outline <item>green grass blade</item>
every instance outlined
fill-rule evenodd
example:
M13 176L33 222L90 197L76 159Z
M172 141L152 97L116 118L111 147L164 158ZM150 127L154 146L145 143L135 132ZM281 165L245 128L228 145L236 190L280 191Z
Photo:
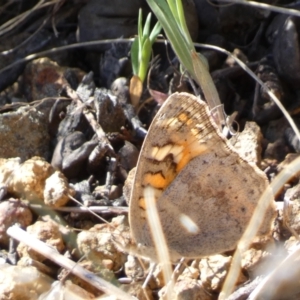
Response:
M168 39L171 44L173 49L181 63L193 78L200 86L211 109L221 105L217 91L208 69L201 54L198 55L195 49L186 24L183 8L181 0L147 0L148 4L162 26ZM225 118L223 114L219 121L223 124Z
M152 45L156 39L158 35L161 31L162 27L160 23L158 22L157 22L152 30L150 35L149 37L151 44Z
M151 13L149 13L146 19L144 26L143 32L143 36L148 38L150 34L150 29L151 17Z
M142 21L142 9L139 9L138 24L138 31L139 47L139 54L142 48L142 39L143 35L142 32L143 34Z
M186 40L186 41L189 45L193 45L193 42L189 33L189 31L186 23L183 6L181 0L178 0L176 1L177 5L177 9L178 17L181 27L183 36ZM193 46L192 46L193 48L195 47Z
M150 59L152 46L150 41L149 38L146 38L143 45L142 51L142 55L139 67L139 71L138 75L142 82L145 80L148 68L148 66Z
M168 5L173 16L177 23L181 23L180 22L177 10L177 6L176 4L177 0L167 0Z
M133 42L131 46L131 60L133 72L134 75L138 75L139 65L139 39L140 38L136 37Z
M163 28L176 54L181 62L194 78L196 79L193 68L192 61L190 54L190 50L191 50L189 45L187 45L186 41L182 36L181 32L179 28L179 24L175 21L171 11L166 2L164 1L147 0L150 7L156 16Z

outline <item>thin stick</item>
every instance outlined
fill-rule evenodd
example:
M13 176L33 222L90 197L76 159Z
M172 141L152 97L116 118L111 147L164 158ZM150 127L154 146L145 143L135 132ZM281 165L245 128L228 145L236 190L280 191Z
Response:
M244 63L230 52L222 48L216 46L197 43L194 45L197 46L209 49L213 49L226 54L234 59L260 86L262 86L269 96L275 103L279 108L283 114L286 118L296 135L299 140L300 140L300 133L298 129L298 128L293 120L290 115L280 101L270 89L266 87L266 86L262 81L261 79L257 77L253 71Z
M281 13L295 16L300 17L300 12L299 10L286 8L272 5L265 3L261 3L253 1L237 0L218 0L221 2L236 4L240 4L255 7L261 9L265 9L271 11Z
M8 227L7 234L15 239L25 244L34 250L62 267L68 269L72 273L93 286L107 294L116 296L121 299L131 300L135 299L120 289L115 286L83 268L71 260L58 253L55 249L34 237L23 230L17 226Z

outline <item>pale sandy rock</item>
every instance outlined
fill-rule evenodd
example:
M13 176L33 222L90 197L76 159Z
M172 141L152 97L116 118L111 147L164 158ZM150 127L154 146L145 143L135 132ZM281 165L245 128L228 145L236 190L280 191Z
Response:
M165 282L162 270L162 268L161 264L159 264L155 266L153 273L153 277L155 284L157 288L163 288L165 286Z
M10 159L0 158L0 186L2 186L6 185L10 177L13 176L14 171L18 171L19 168L21 163L21 158L17 157L13 158L8 158Z
M0 186L5 186L8 192L16 197L34 202L44 201L48 205L54 207L59 207L65 205L68 201L68 195L75 196L75 191L70 187L66 178L60 171L56 171L47 161L40 157L33 157L20 164L20 158L0 159Z
M69 187L68 181L66 177L59 171L55 171L51 176L47 178L45 182L44 193L44 203L52 207L59 207L63 206L69 201L69 197L68 195L74 196L75 194L75 190Z
M169 292L169 293L173 293L171 295L171 299L178 300L192 300L196 299L207 300L211 300L212 296L205 290L200 281L189 277L185 277L184 279L180 280L179 280L175 283L174 290ZM165 293L166 289L164 288L159 292L160 300L164 300L167 299Z
M200 281L195 279L189 278L184 278L186 279L176 282L174 289L176 294L175 300L186 300L190 299L191 300L196 299L207 300L211 300L212 296L205 290Z
M21 257L17 263L18 266L28 267L29 266L34 267L42 273L50 276L54 276L56 275L55 270L51 267L50 267L45 264L38 261L34 260L29 257Z
M122 285L121 288L123 290L130 295L134 297L136 297L136 299L143 300L153 300L153 292L147 286L144 290L142 286L143 285L143 281L138 281L140 282L133 282L130 284L126 285ZM117 300L119 298L104 298L106 297L100 299L115 299Z
M184 280L182 279L189 277L187 278L195 279L199 279L200 272L199 269L192 266L189 266L185 268L183 272L179 277L178 280Z
M9 181L8 188L8 192L18 197L31 201L42 201L44 197L44 191L45 183L46 179L54 173L54 168L47 162L43 158L39 157L34 157L24 162L19 168L17 172L15 172L13 177Z
M140 262L140 261L137 257L130 255L128 255L126 263L124 265L124 269L126 276L133 279L142 278L143 274L144 274L143 267Z
M0 244L5 247L8 247L9 239L8 235L6 234L6 230L11 226L17 223L18 223L23 227L25 228L32 223L32 214L30 210L23 204L19 201L15 200L9 200L0 203Z
M96 261L83 260L78 262L78 265L92 273L96 274L104 280L108 282L112 282L116 280L116 277L114 272L105 268L105 267L101 262L100 264ZM86 291L96 296L97 297L103 294L100 290L90 284L86 281L83 280L77 276L72 274L70 274L69 270L64 269L63 268L58 276L58 279L65 279L66 277L74 284L81 287L82 288Z
M216 255L210 256L201 260L199 265L200 273L201 273L200 278L202 283L206 290L216 292L220 292L223 284L228 272L230 265L232 257L228 256L220 255ZM242 283L247 279L241 274L238 280L238 284Z
M254 163L259 166L261 162L261 156L262 148L261 146L263 137L259 126L254 122L246 122L244 130L240 132L233 136L230 140L231 145L233 145L236 151L245 159L250 162Z
M59 230L59 226L54 221L48 220L47 222L39 221L36 222L32 225L27 227L27 232L33 236L51 246L61 253L65 248L65 247L61 232ZM28 256L35 260L42 262L47 258L39 254L21 242L17 247L17 251L20 257Z
M103 262L102 263L105 269L110 270L114 269L113 268L113 264L114 265L113 261L109 259L105 259L101 261Z
M230 265L231 259L231 257L227 257L222 255L213 255L200 261L199 267L201 274L200 276L202 284L204 285L204 287L211 291L220 291L220 289L225 279Z
M90 260L100 265L103 259L109 259L114 262L113 270L119 270L126 261L126 254L121 252L116 245L115 241L112 239L118 239L118 235L122 235L123 227L122 221L118 222L123 218L117 217L109 224L100 224L96 225L88 231L84 231L79 233L77 239L78 249Z
M36 268L32 267L28 267L14 266L5 264L0 266L0 300L37 300L40 295L50 289L53 279L39 272Z
M287 190L284 197L285 199L285 203L283 211L283 214L284 224L289 230L294 231L294 234L299 235L300 233L300 184L298 184L291 188L287 189Z
M82 288L79 286L74 284L69 280L68 280L64 282L56 281L52 283L51 289L47 292L42 294L41 299L38 300L51 300L55 299L74 300L82 300L95 299L94 295L86 291Z
M250 248L242 254L242 258L241 265L243 270L247 272L251 277L255 277L257 275L265 274L266 270L266 264L268 260L268 258L272 258L271 257L270 253L262 249L260 249Z

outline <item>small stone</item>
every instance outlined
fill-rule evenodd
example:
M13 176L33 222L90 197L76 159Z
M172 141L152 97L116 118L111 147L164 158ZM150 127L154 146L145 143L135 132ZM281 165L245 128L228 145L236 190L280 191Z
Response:
M119 251L119 250L113 240L114 236L122 235L122 223L116 222L112 222L109 224L100 224L96 225L88 231L84 231L79 233L77 239L78 248L87 258L95 263L101 264L103 260L110 259L113 263L113 270L116 271L120 269L126 260L126 254Z
M139 152L137 148L132 144L129 142L125 141L125 143L123 147L118 151L118 153L120 156L120 163L123 168L128 172L133 168L136 166L139 154Z
M55 171L51 176L47 178L45 182L44 195L44 203L52 207L60 207L65 205L69 200L69 195L74 196L76 192L75 191L75 190L69 187L68 181L66 177L59 171Z
M163 288L165 286L165 282L162 270L162 266L159 264L156 266L155 267L153 273L153 277L155 284L157 288Z
M206 290L216 292L220 292L223 284L228 272L230 265L232 257L228 256L220 255L216 255L210 256L201 260L199 265L200 273L200 278L203 285ZM240 283L246 280L244 276L237 281Z
M120 185L112 185L109 192L108 190L107 192L107 186L105 185L101 185L103 186L97 186L93 192L93 196L94 195L96 199L109 197L108 198L109 200L113 200L118 198L121 197L122 193L122 189ZM108 196L107 194L108 191Z
M32 225L27 227L27 232L31 235L51 246L61 253L65 248L65 247L61 232L59 230L59 226L52 220L45 221L47 222L39 221L36 222ZM25 244L21 243L17 246L17 251L20 257L29 257L40 262L46 261L46 258L33 250Z
M55 270L51 267L50 267L45 264L38 261L34 260L29 257L21 257L17 263L18 266L26 267L31 266L36 268L42 273L51 276L56 276L56 274Z
M6 158L0 158L0 186L6 186L7 183L11 176L13 176L13 174L20 166L21 162L21 158L17 157L13 158L4 159Z
M42 57L44 58L39 58L28 63L23 74L23 85L24 87L23 92L25 96L28 101L38 100L49 97L59 97L64 89L72 83L68 80L73 77L77 83L81 81L85 73L79 69L63 67L60 66L55 62L46 57Z
M202 285L200 281L200 280L193 279L189 277L185 277L185 278L176 282L173 291L169 291L169 293L173 292L172 295L172 299L177 300L185 300L194 299L209 300L213 299L212 297L205 289ZM158 299L162 300L166 299L165 295L166 291L166 287L164 287L159 293L160 298Z
M186 277L188 277L194 279L199 279L199 275L200 275L199 269L191 266L189 266L185 268L183 272L179 277L178 279L180 280Z
M1 143L0 152L0 157L5 158L20 157L23 161L33 156L39 156L48 158L50 151L50 137L48 131L48 123L47 117L44 112L40 111L33 107L29 106L22 106L18 110L0 114L0 139Z
M104 259L103 258L102 263L104 267L105 268L109 270L112 270L114 264L112 260L108 259Z
M64 282L58 281L53 282L53 283L50 290L42 295L42 299L72 299L76 300L87 299L85 300L91 299L95 299L95 296L91 293L88 292L79 286L75 284L74 284L69 280L68 280Z
M262 274L264 274L264 263L269 256L270 258L270 253L267 252L262 249L260 249L250 248L242 254L242 261L241 263L243 270L247 272L251 277L255 277L255 275Z
M136 298L134 299L145 300L151 300L155 299L153 297L152 291L147 287L144 289L142 285L144 284L141 282L133 282L130 284L121 286L122 290L123 290L130 295L134 297ZM116 300L119 298L111 298ZM112 299L110 298L104 298L107 299Z
M34 157L29 159L19 166L18 172L14 172L14 174L8 182L8 192L20 198L25 199L29 201L43 201L44 197L44 191L45 183L46 179L54 173L54 168L47 162L43 158L39 157Z
M127 260L127 261L124 266L125 267L124 269L126 276L132 278L132 279L136 279L143 276L144 273L143 268L141 264L139 259L131 255L128 255Z
M240 133L236 134L230 140L231 145L233 145L236 151L245 159L249 162L255 163L256 165L260 166L261 160L261 156L262 148L261 146L263 137L259 126L254 122L246 122L244 130Z
M279 138L279 139L271 143L268 143L264 153L264 159L269 158L271 158L280 162L283 160L288 153L289 151L288 146L286 142L283 138Z
M15 200L8 200L10 201L5 201L0 203L0 244L4 247L8 247L9 239L8 235L6 234L6 230L11 226L17 223L21 226L26 228L26 227L30 225L32 221L32 214L30 210L24 205L19 201Z
M300 233L300 184L298 184L288 189L287 190L284 197L285 199L285 204L283 212L284 222L288 227L295 231L295 233L299 235Z
M38 300L39 296L50 289L53 279L45 275L40 272L34 267L14 266L5 264L0 266L0 299L33 300Z

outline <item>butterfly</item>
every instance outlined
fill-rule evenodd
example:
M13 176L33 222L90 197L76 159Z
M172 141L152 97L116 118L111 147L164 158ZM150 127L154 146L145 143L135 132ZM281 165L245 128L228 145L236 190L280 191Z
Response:
M147 217L147 207L145 196L145 190L151 191L153 202L156 206L170 256L173 261L182 257L191 258L203 257L227 251L234 249L246 228L261 195L269 186L266 176L257 166L250 163L241 157L229 143L219 130L213 119L206 103L193 95L186 93L173 93L164 103L153 120L141 150L137 165L129 206L129 220L132 237L145 256L155 259L157 255ZM263 235L269 234L275 217L275 207L273 199L260 226L258 234Z

